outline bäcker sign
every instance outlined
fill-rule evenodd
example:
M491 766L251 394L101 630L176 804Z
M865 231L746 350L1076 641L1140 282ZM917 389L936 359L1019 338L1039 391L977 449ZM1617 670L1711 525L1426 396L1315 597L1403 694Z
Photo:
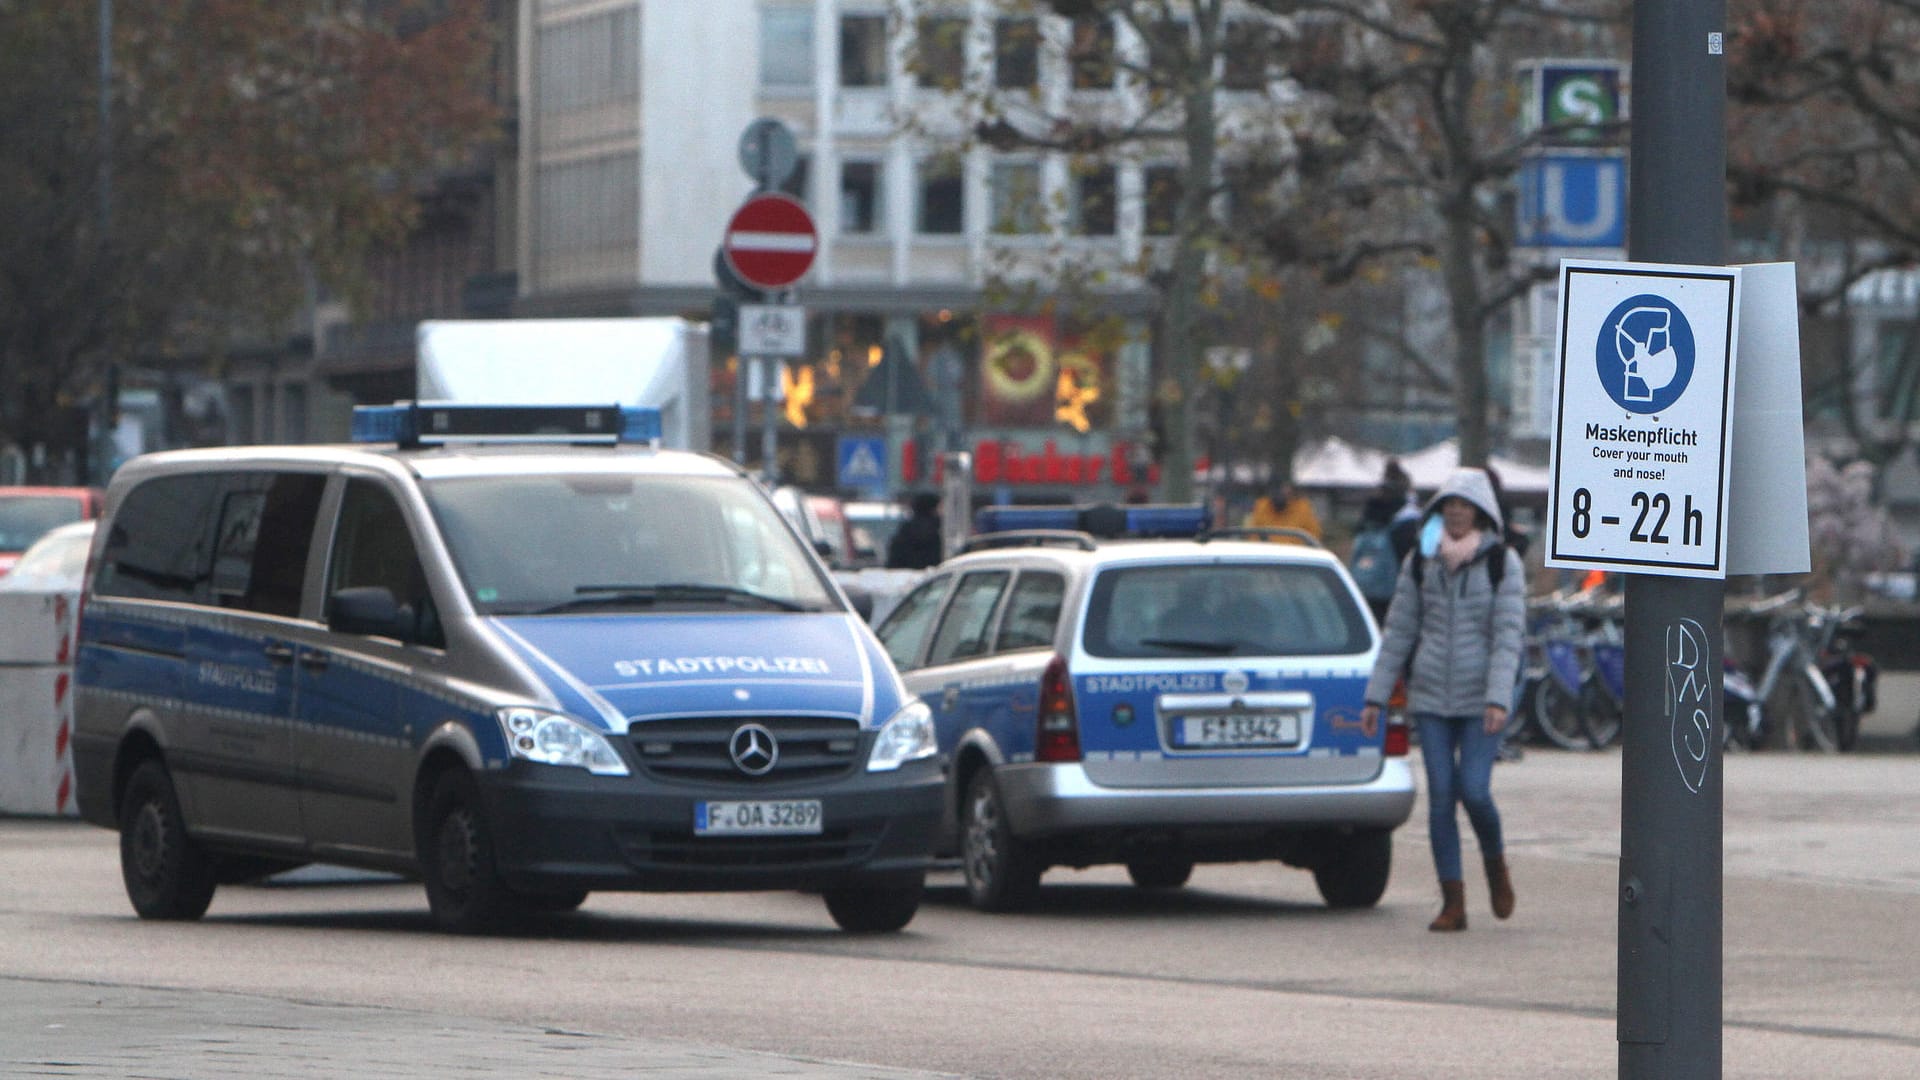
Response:
M1717 578L1726 576L1727 506L1740 284L1739 268L1571 261L1562 262L1547 566Z

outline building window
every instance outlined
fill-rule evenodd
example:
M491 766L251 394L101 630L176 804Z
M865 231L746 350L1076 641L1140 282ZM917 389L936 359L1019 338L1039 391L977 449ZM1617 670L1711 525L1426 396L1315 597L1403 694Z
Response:
M1269 170L1247 164L1235 164L1222 167L1222 177L1226 203L1224 225L1238 232L1252 232L1260 228L1273 213L1272 190L1274 178Z
M539 167L536 216L538 249L547 252L575 252L630 247L638 240L638 161L629 153Z
M877 14L850 14L840 16L840 86L854 88L885 86L887 79L887 51L886 16Z
M1032 162L998 162L993 166L991 182L992 232L1005 235L1029 235L1041 232L1044 225L1044 217L1039 164Z
M923 160L919 167L919 197L916 226L917 232L927 235L958 235L964 230L964 179L961 160L949 154Z
M1222 49L1223 60L1221 84L1224 89L1232 91L1264 91L1268 88L1270 59L1275 42L1268 23L1237 19L1226 24Z
M1001 89L1032 89L1037 85L1039 65L1039 29L1037 20L1029 18L1004 18L996 20L994 44L995 86Z
M1117 188L1115 167L1109 164L1096 164L1083 167L1076 165L1073 169L1070 188L1069 219L1070 231L1076 235L1102 237L1115 235L1117 221L1116 206Z
M921 87L949 91L959 89L963 83L965 68L965 48L968 23L967 18L954 16L930 16L919 19L918 29L916 69L918 83Z
M879 163L871 161L844 161L841 167L840 194L840 232L847 234L871 234L879 231L882 208L881 168Z
M810 88L813 81L813 13L810 7L768 6L760 11L760 83L767 88Z
M1105 17L1084 16L1073 19L1071 27L1072 39L1069 53L1072 75L1072 87L1076 90L1103 90L1112 88L1116 69L1114 53L1115 42L1113 24Z
M1181 166L1168 164L1147 166L1143 171L1143 212L1145 234L1151 236L1172 236L1178 227L1180 202L1182 197Z
M283 401L282 412L284 426L279 442L291 444L302 444L308 441L308 417L307 390L304 384L291 383L282 387Z
M567 22L539 30L537 99L541 113L556 113L639 97L638 10L629 8Z
M1184 20L1159 20L1147 27L1145 36L1149 67L1163 79L1170 78L1191 63L1192 39L1191 24Z

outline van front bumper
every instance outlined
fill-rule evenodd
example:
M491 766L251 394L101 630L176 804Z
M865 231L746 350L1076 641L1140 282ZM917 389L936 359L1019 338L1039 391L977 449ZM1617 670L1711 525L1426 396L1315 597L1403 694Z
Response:
M519 763L481 779L495 840L495 866L509 884L527 890L712 891L832 888L876 880L916 878L926 870L942 806L944 773L937 759L911 763L894 772L854 774L824 785L759 788L667 786L638 776L600 777ZM819 799L823 807L820 834L701 837L693 831L697 803L756 799L773 800Z
M1275 829L1328 826L1395 828L1409 818L1417 794L1412 771L1405 758L1385 758L1379 774L1364 783L1258 787L1254 786L1164 788L1099 786L1079 763L1009 765L994 770L1014 834L1035 837L1086 830L1175 827L1238 826Z

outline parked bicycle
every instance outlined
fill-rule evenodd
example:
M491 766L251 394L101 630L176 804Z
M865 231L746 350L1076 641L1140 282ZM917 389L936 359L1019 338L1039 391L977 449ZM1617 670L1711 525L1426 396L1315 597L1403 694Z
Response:
M1728 616L1767 619L1766 658L1756 679L1729 677L1724 743L1750 749L1779 745L1830 752L1850 751L1857 741L1860 716L1875 708L1877 669L1871 657L1852 648L1865 629L1859 618L1862 609L1798 603L1799 594L1791 592L1760 600Z
M1521 702L1531 718L1532 728L1552 744L1565 750L1601 749L1618 738L1624 693L1624 654L1619 627L1617 605L1596 601L1589 594L1559 592L1534 601L1528 644L1528 674Z

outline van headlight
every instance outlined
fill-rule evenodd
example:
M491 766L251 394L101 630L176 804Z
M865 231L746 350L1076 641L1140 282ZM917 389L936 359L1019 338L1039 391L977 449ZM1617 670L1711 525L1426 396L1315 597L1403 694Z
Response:
M496 717L504 728L511 756L541 763L582 768L596 775L624 776L629 774L629 769L603 735L567 715L526 707L511 707L497 710Z
M880 729L871 752L867 768L869 772L895 770L905 763L930 757L938 751L931 711L924 702L916 698L897 712Z

